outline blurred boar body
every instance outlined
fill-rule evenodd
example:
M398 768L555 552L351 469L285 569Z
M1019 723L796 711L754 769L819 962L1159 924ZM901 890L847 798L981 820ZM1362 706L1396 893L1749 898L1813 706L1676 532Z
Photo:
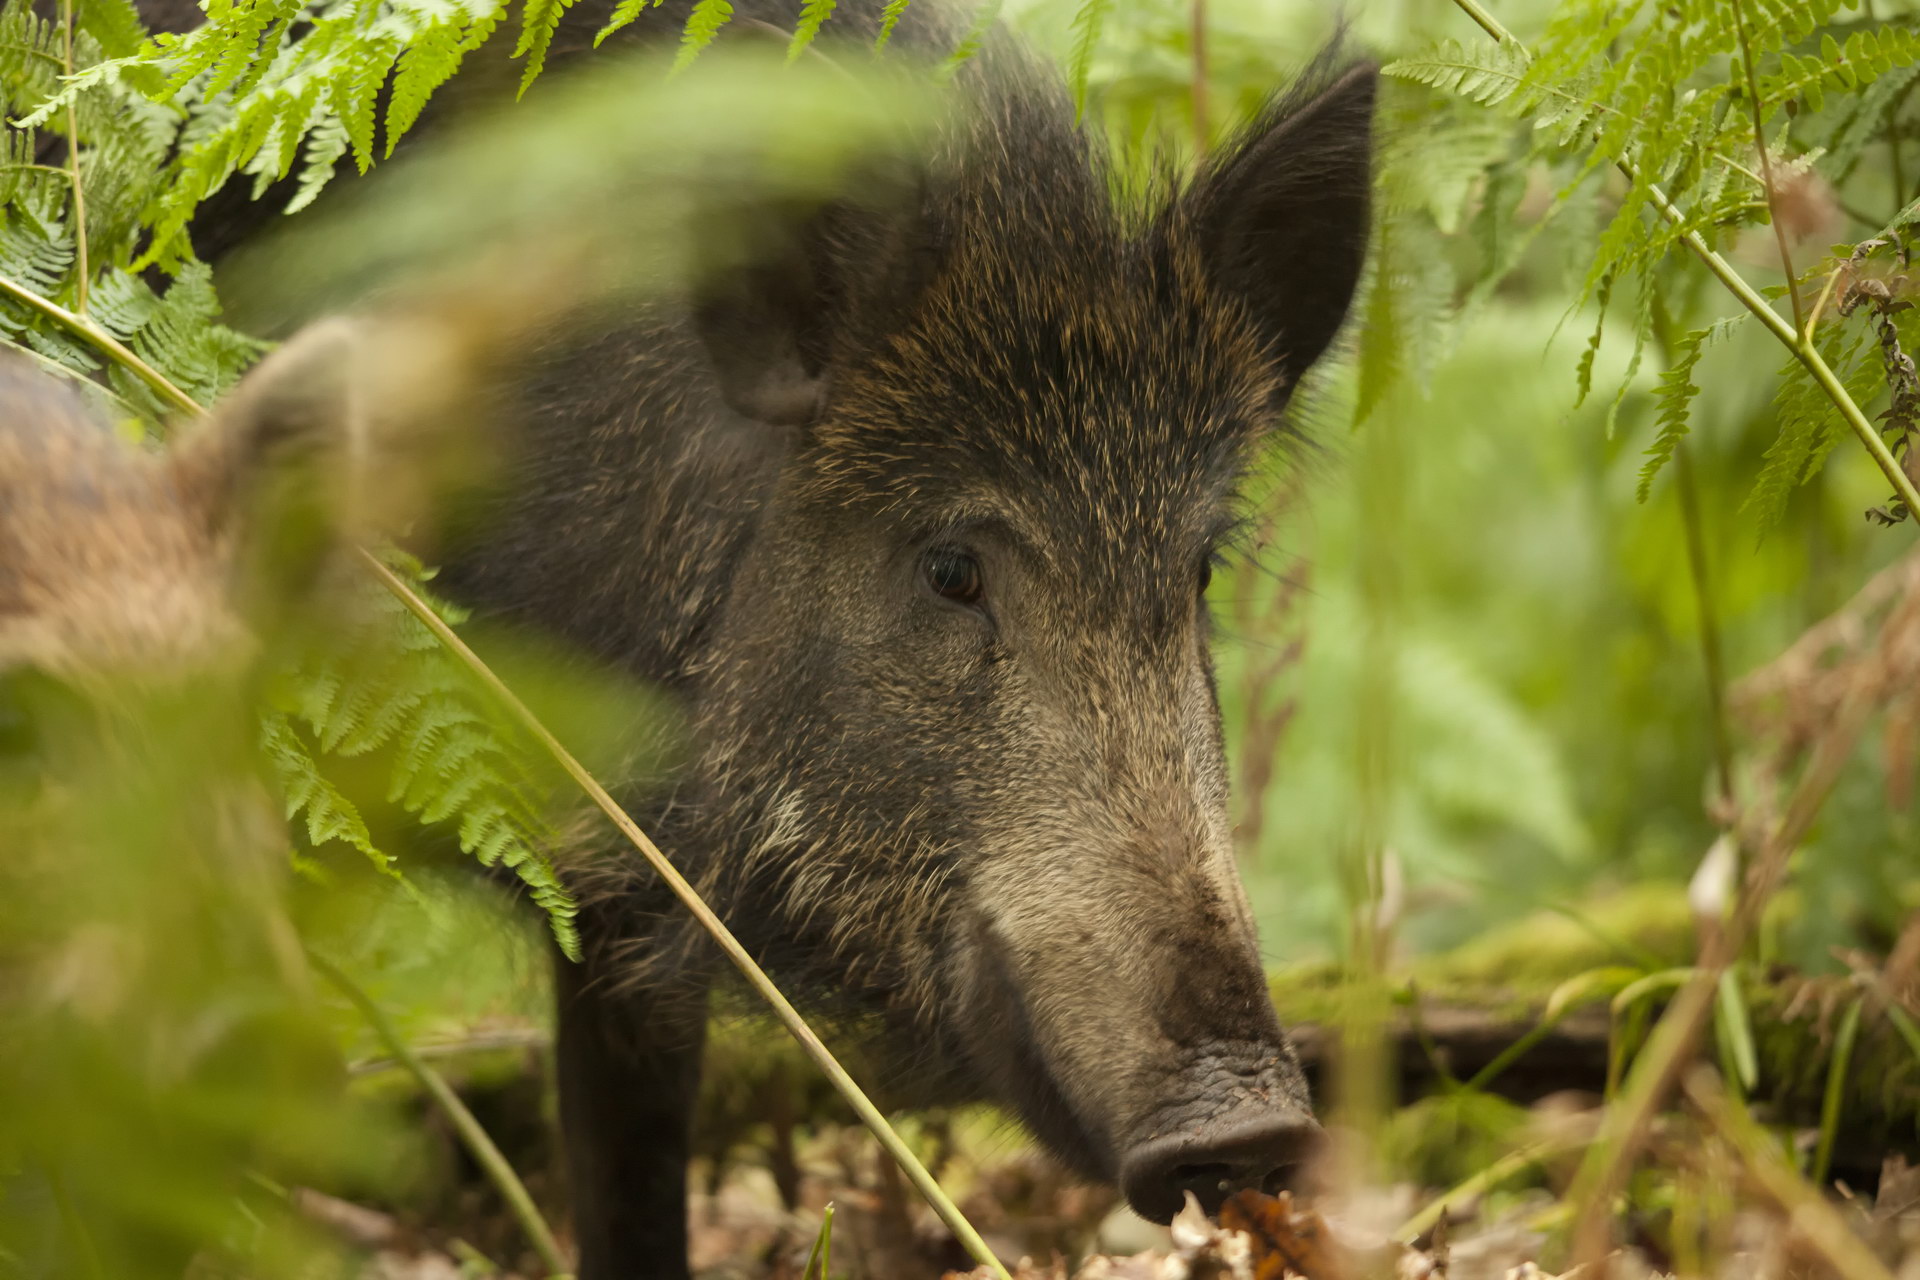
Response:
M178 1277L192 1255L221 1237L246 1167L315 1168L339 1154L339 1062L305 980L305 963L284 908L288 840L281 812L257 773L248 676L277 619L306 592L332 538L329 477L348 450L337 380L345 330L328 325L267 361L205 422L184 425L177 445L161 452L119 438L73 387L14 355L0 356L0 850L0 1170L0 1252L30 1273Z
M1328 70L1259 117L1189 185L1142 210L1118 206L1108 164L1055 77L996 39L954 79L954 121L930 153L807 208L723 209L689 244L712 265L677 303L581 326L505 393L523 433L514 485L480 515L441 582L479 612L555 631L597 657L678 693L693 729L689 758L668 784L627 798L781 982L860 1028L920 1090L1008 1102L1053 1151L1165 1222L1189 1189L1216 1206L1227 1187L1286 1185L1318 1138L1302 1077L1271 1004L1231 844L1204 590L1241 474L1345 316L1366 245L1373 71ZM611 850L579 861L588 962L560 967L559 1075L583 1278L682 1275L687 1132L698 1082L707 971L676 910L641 864ZM893 47L942 53L958 39L933 5L912 5ZM715 51L790 20L784 7L745 4ZM843 3L830 23L865 57L880 6ZM605 20L583 4L569 11L556 49ZM644 14L655 34L677 31L684 5Z

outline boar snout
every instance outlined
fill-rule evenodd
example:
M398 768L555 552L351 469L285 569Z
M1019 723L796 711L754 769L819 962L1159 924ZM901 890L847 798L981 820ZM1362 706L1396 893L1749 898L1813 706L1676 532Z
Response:
M1215 1215L1229 1195L1245 1188L1270 1193L1302 1189L1306 1171L1323 1146L1325 1135L1310 1113L1289 1096L1295 1091L1271 1086L1258 1077L1285 1074L1290 1062L1269 1059L1252 1079L1216 1069L1189 1072L1183 1081L1182 1103L1163 1108L1143 1138L1120 1156L1119 1183L1130 1205L1143 1216L1165 1224L1182 1208L1186 1192L1192 1192L1209 1215Z

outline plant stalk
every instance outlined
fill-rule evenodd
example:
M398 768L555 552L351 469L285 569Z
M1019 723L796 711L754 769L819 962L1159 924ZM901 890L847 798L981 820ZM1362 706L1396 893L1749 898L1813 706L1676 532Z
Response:
M196 401L124 345L87 317L75 313L4 277L0 277L0 294L5 294L42 313L89 342L112 362L126 369L151 387L165 400L189 415L198 415L205 412Z
M1737 1151L1756 1183L1789 1215L1797 1234L1824 1256L1836 1273L1850 1280L1894 1280L1893 1275L1822 1195L1779 1156L1748 1114L1723 1092L1704 1069L1686 1080L1687 1095Z
M89 255L85 206L80 167L80 142L74 98L69 96L66 105L68 144L68 163L71 174L71 195L75 225L76 259L75 311L82 317L86 315L90 285ZM63 66L65 75L70 77L74 74L73 29L73 0L61 0L61 20L63 40Z
M1737 40L1740 45L1763 181L1764 194L1787 285L1796 331L1806 330L1805 314L1786 233L1778 215L1776 187L1773 178L1773 166L1764 131L1763 105L1759 95L1757 73L1746 29L1742 0L1731 0Z
M1686 440L1680 440L1675 447L1676 476L1686 539L1689 565L1701 630L1701 647L1720 800L1727 808L1730 822L1735 798L1732 752L1724 704L1725 677L1717 614L1714 604L1696 479Z
M466 1146L507 1203L554 1280L571 1280L571 1271L548 1224L505 1156L443 1077L413 1050L375 1002L339 968L317 953L308 952L311 965L355 1006L395 1059L409 1071L450 1120Z
M1209 153L1211 143L1209 102L1210 78L1207 0L1191 0L1190 17L1191 61L1190 99L1196 155L1204 157Z

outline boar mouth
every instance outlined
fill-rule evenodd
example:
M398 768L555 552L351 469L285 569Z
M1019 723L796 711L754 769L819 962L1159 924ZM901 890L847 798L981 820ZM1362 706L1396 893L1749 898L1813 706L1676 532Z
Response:
M1192 1193L1211 1216L1234 1191L1251 1188L1269 1193L1306 1189L1312 1165L1324 1149L1325 1134L1310 1112L1292 1051L1261 1039L1218 1041L1180 1052L1181 1066L1150 1087L1156 1098L1144 1117L1106 1127L1087 1122L1042 1051L1026 1001L1002 951L983 927L974 937L977 981L968 1054L980 1075L1062 1162L1082 1176L1119 1186L1130 1206L1144 1218L1167 1224ZM1142 1073L1122 1067L1122 1073L1139 1082Z
M1004 959L983 926L974 939L979 979L972 1022L976 1027L968 1053L995 1094L1011 1105L1037 1138L1073 1172L1095 1181L1115 1182L1118 1170L1110 1146L1082 1119L1040 1052L1025 1001Z
M1121 1161L1119 1182L1128 1201L1142 1216L1165 1224L1180 1210L1188 1193L1193 1194L1207 1214L1216 1216L1225 1200L1236 1191L1249 1188L1270 1194L1304 1188L1306 1171L1323 1146L1324 1132L1308 1113L1290 1103L1235 1106L1222 1116L1152 1137L1130 1148Z

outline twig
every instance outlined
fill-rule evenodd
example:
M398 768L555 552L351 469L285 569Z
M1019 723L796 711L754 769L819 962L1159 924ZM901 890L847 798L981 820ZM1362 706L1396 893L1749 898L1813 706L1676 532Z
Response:
M188 414L197 415L203 412L202 407L182 390L107 332L85 316L79 315L4 277L0 277L0 291L47 316L85 339L110 360L126 369L154 389L162 398Z
M1736 1150L1759 1185L1788 1215L1797 1232L1846 1280L1893 1280L1893 1276L1814 1187L1781 1160L1747 1114L1728 1099L1708 1070L1702 1069L1691 1074L1684 1084L1687 1095Z
M553 1039L547 1032L535 1029L522 1029L475 1035L462 1040L414 1046L414 1053L422 1059L459 1057L510 1049L540 1049L550 1045ZM393 1057L376 1057L348 1063L348 1074L356 1077L374 1074L406 1065Z
M76 252L75 311L82 317L86 315L90 282L89 258L85 206L80 168L80 141L74 97L69 95L66 105L68 144L68 162L71 172L71 192L75 224ZM61 0L61 17L63 40L63 66L65 75L71 77L74 73L73 34L73 0Z
M1830 369L1809 334L1804 335L1780 315L1695 231L1686 231L1680 239L1749 311L1757 316L1820 385L1911 511L1920 512L1920 489L1905 472L1876 429ZM1457 6L1499 42L1518 44L1518 40L1473 0L1453 0ZM1684 215L1656 184L1644 183L1650 202L1671 223L1684 226ZM1616 166L1630 182L1641 183L1629 162L1617 159Z
M772 1011L839 1091L971 1255L1003 1280L1011 1280L1006 1270L950 1198L740 942L631 817L490 668L403 580L365 550L356 552L361 561L491 692L629 840L770 1006Z
M1747 34L1742 0L1731 0L1736 36L1740 46L1754 124L1756 146L1759 152L1765 198L1780 255L1794 317L1796 331L1806 330L1803 305L1785 229L1778 215L1776 186L1773 177L1772 162L1764 131L1763 105L1758 90L1757 72Z
M505 1199L554 1280L570 1280L571 1273L556 1239L517 1174L482 1126L440 1074L415 1053L377 1005L344 972L318 953L309 952L310 964L356 1007L375 1033L449 1118L474 1158Z

